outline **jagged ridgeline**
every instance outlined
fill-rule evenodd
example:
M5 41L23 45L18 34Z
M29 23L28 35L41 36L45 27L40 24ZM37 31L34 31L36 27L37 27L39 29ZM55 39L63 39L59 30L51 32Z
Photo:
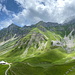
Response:
M75 60L75 40L74 35L75 31L74 26L75 26L74 22L70 23L69 22L62 25L57 23L45 22L41 21L36 24L29 26L20 27L14 24L12 24L6 28L0 30L0 61L0 74L3 75L35 75L67 75L65 74L71 75L75 74L75 63L73 63Z

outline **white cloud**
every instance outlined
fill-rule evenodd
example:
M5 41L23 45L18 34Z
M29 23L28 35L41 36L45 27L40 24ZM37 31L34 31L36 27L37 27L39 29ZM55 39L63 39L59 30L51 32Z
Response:
M17 14L12 14L12 17L14 18L11 19L13 23L15 23L23 26L24 25L30 25L36 23L41 20L43 21L56 22L61 23L67 18L75 15L75 0L15 0L17 4L18 3L19 3L23 9L22 11ZM6 10L5 6L3 10L4 10L8 15L10 11Z
M9 16L9 14L12 15L10 14L14 12L7 10L6 6L1 4L0 5L0 12L4 12L5 14Z
M58 19L62 12L60 11L62 11L64 4L65 3L61 0L62 1L58 0L57 2L54 0L45 0L47 1L43 0L14 0L22 5L20 6L26 9L23 10L23 11L14 17L13 22L15 19L16 22L22 24L20 23L24 24L22 23L27 24L32 24L37 22L41 20L46 21L60 22L59 21L59 19ZM42 2L45 4L44 6L42 3ZM61 5L62 3L63 5Z
M0 29L2 29L9 26L12 22L12 20L6 19L8 20L1 21L0 24Z
M56 0L58 1L54 0L14 0L19 3L20 3L23 8L27 8L25 9L19 14L15 16L18 16L18 22L20 18L21 20L22 21L20 22L25 23L25 21L26 21L31 24L31 23L35 23L39 21L40 20L47 21L51 21L61 23L67 18L71 16L75 15L74 11L75 13L75 3L74 5L75 1L75 0ZM45 6L42 4L40 3L43 2L44 2ZM22 15L23 14L25 15Z
M10 11L6 9L6 6L3 6L2 11L6 13L8 16L10 12Z
M23 23L26 24L24 23L29 24L35 23L41 20L45 21L49 21L50 16L51 17L50 13L52 13L52 9L49 7L49 3L48 6L47 3L46 4L47 6L43 6L45 5L39 3L43 0L39 1L41 0L34 0L36 1L32 0L28 0L30 1L24 0L15 0L19 3L20 3L23 8L25 8L22 12L15 16L13 20L15 20L15 21L19 23ZM44 2L45 2L45 1L44 0ZM17 20L18 21L16 21L16 20Z

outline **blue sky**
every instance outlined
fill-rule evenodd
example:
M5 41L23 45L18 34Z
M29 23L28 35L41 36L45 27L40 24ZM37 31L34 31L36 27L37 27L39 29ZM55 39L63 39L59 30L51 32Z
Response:
M5 8L8 12L9 10L11 15L14 14L12 13L16 14L22 11L22 7L21 9L20 4L18 4L13 0L6 0L2 2L0 2L2 5L2 9L1 8L0 14L0 18L1 16L0 21L7 19L8 16L9 18L13 16L11 16L9 15L4 11L2 11L2 10L5 6Z
M8 26L12 23L16 24L20 26L29 25L34 24L42 20L42 21L49 22L56 22L61 23L65 21L67 19L71 17L71 18L75 17L75 0L0 0L0 29L1 29Z

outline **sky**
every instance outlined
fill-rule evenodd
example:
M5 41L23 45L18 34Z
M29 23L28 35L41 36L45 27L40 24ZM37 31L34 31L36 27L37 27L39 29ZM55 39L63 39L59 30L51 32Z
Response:
M40 21L48 22L52 22L63 23L64 21L69 19L75 17L75 0L0 0L0 29L4 28L8 26L13 23L19 26L30 25L34 24Z

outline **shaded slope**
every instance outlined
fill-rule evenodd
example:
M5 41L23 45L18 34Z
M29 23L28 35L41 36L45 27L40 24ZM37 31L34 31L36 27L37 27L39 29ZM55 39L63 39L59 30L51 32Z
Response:
M8 40L12 38L13 37L17 37L21 35L22 34L21 27L17 26L13 24L11 24L11 25L6 28L5 28L1 30L0 31L0 42Z

